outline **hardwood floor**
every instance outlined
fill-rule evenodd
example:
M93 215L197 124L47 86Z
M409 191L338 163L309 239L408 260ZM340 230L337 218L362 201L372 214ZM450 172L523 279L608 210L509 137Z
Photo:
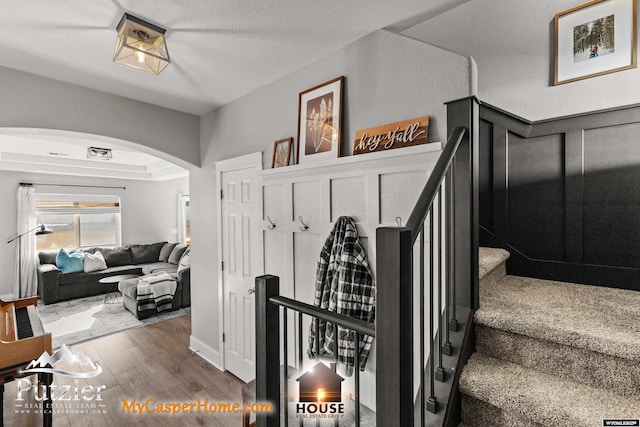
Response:
M103 407L78 408L78 402L54 402L53 426L127 426L131 425L156 426L241 426L241 415L203 413L188 413L177 414L172 419L171 414L144 413L138 418L124 410L123 398L141 403L152 397L157 403L195 403L197 399L210 402L241 403L241 388L244 383L228 372L223 373L189 350L190 314L185 315L146 326L127 330L111 335L71 346L71 351L75 354L81 351L102 367L104 372L93 378L77 380L80 396L84 386L92 386L95 394L95 388L102 385L107 386L101 393ZM5 385L4 402L4 421L6 426L41 426L42 414L16 414L17 380ZM75 386L74 379L54 374L54 384ZM35 403L32 394L28 393L31 398L27 403ZM85 403L80 397L80 403Z

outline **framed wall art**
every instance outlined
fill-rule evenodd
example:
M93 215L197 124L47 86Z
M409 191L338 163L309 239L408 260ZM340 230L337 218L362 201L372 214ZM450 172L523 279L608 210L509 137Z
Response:
M636 0L594 0L555 15L555 67L554 84L556 85L637 67L637 35Z
M274 146L272 160L272 168L282 167L290 165L291 147L292 149L293 137L282 139L274 142Z
M344 77L341 76L299 93L298 123L298 164L313 162L339 157L340 153L342 112L343 87Z

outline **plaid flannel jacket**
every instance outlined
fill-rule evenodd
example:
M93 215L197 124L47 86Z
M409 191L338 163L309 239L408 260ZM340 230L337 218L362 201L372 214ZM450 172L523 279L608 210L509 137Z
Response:
M375 287L364 249L359 241L356 227L351 218L342 216L337 220L321 251L316 273L315 306L373 323L375 314ZM351 377L355 363L355 332L338 327L337 353L338 366L343 374ZM335 343L334 325L324 321L319 321L319 353L333 355ZM368 335L360 338L360 369L364 370L373 339ZM308 357L313 358L316 354L316 320L314 319L310 327Z

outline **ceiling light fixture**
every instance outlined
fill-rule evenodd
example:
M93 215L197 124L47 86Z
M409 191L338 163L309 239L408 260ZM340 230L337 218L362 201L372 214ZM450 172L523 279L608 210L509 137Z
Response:
M111 149L94 147L89 147L87 150L87 158L92 159L104 160L108 160L112 159L112 154Z
M143 71L156 75L163 71L166 66L170 63L169 55L164 35L166 30L148 22L127 13L124 14L117 27L118 35L113 60L118 63Z

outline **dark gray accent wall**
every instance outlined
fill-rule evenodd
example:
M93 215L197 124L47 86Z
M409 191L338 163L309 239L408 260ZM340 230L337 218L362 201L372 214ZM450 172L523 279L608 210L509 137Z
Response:
M602 264L623 267L640 268L640 122L585 130L584 135L584 201L583 219L584 261L591 264Z
M513 274L574 282L640 290L640 109L638 105L536 122L530 122L483 103L480 110L480 208L481 244L506 247L512 254L507 266L508 273Z
M512 244L533 258L543 258L558 261L564 260L565 250L564 221L565 217L564 200L564 141L562 135L558 134L527 138L508 132L506 140L507 158L506 214L508 223L506 228Z

